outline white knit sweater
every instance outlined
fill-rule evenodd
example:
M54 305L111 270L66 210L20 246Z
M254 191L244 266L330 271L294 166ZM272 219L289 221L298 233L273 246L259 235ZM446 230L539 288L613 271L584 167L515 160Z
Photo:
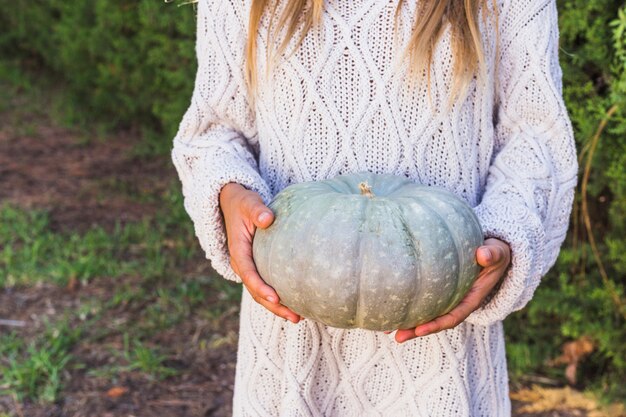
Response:
M473 81L468 97L447 112L445 105L450 91L452 70L449 31L437 46L432 73L432 102L422 88L408 88L405 81L408 59L394 74L392 63L408 40L416 2L404 2L398 43L394 45L392 31L396 0L326 0L321 27L312 29L296 53L282 62L270 81L260 76L260 97L254 109L245 101L243 67L250 0L199 0L196 50L199 66L192 99L175 138L172 156L183 186L185 206L194 223L199 242L216 270L228 279L239 281L229 265L223 220L218 205L218 192L227 182L237 182L259 193L267 204L279 190L292 183L329 178L341 173L365 171L403 175L421 183L445 187L474 207L486 235L507 241L512 249L512 265L495 295L462 324L450 330L397 345L392 336L373 331L332 329L306 319L296 325L272 315L243 292L234 403L235 416L505 416L510 414L502 320L529 301L541 278L554 263L566 232L578 170L571 125L563 102L558 52L557 10L554 0L499 0L499 27L481 21L488 67L486 82ZM260 23L258 60L262 75L265 65L267 14ZM494 45L496 30L502 42L497 57ZM295 44L296 36L285 53L285 59Z

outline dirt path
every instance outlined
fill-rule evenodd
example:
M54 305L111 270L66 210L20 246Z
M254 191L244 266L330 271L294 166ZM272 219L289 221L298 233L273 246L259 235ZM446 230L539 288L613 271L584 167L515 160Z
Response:
M11 125L1 124L0 143L0 201L28 208L44 208L50 210L54 226L65 229L82 230L96 224L109 227L117 221L126 222L137 220L143 216L153 214L159 202L138 201L134 196L141 195L158 195L170 184L174 174L173 169L166 158L155 158L144 160L132 156L132 146L137 140L132 132L121 133L112 140L82 144L79 136L65 129L34 122L37 129L29 135L21 135L11 131Z

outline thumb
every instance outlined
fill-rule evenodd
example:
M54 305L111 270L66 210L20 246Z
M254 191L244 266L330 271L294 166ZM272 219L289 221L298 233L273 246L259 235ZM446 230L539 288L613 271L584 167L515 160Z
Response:
M501 249L497 246L493 245L485 245L478 248L476 256L478 264L483 267L487 267L496 264L500 261L502 257L502 253Z
M274 217L273 213L270 209L263 205L258 211L257 215L256 212L253 218L253 223L259 228L264 229L268 227L273 223Z
M253 202L249 208L248 211L250 218L256 227L264 229L268 227L272 224L274 219L274 215L272 211L264 204L260 198Z

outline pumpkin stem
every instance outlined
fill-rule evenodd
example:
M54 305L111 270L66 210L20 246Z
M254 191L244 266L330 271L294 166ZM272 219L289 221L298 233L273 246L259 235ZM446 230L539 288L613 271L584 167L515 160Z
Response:
M372 191L372 189L366 181L365 182L361 182L359 185L359 190L360 188L361 195L366 196L371 198L375 196L375 195Z

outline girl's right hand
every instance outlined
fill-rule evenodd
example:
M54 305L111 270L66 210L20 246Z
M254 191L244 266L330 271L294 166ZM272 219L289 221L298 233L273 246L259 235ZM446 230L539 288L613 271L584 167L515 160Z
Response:
M231 265L234 271L240 278L254 300L276 315L295 323L299 322L300 316L280 303L280 299L274 289L265 283L256 270L252 254L252 242L256 228L266 228L270 226L274 219L273 213L263 202L258 193L249 190L239 184L229 183L222 188L219 199L222 212L224 217Z

